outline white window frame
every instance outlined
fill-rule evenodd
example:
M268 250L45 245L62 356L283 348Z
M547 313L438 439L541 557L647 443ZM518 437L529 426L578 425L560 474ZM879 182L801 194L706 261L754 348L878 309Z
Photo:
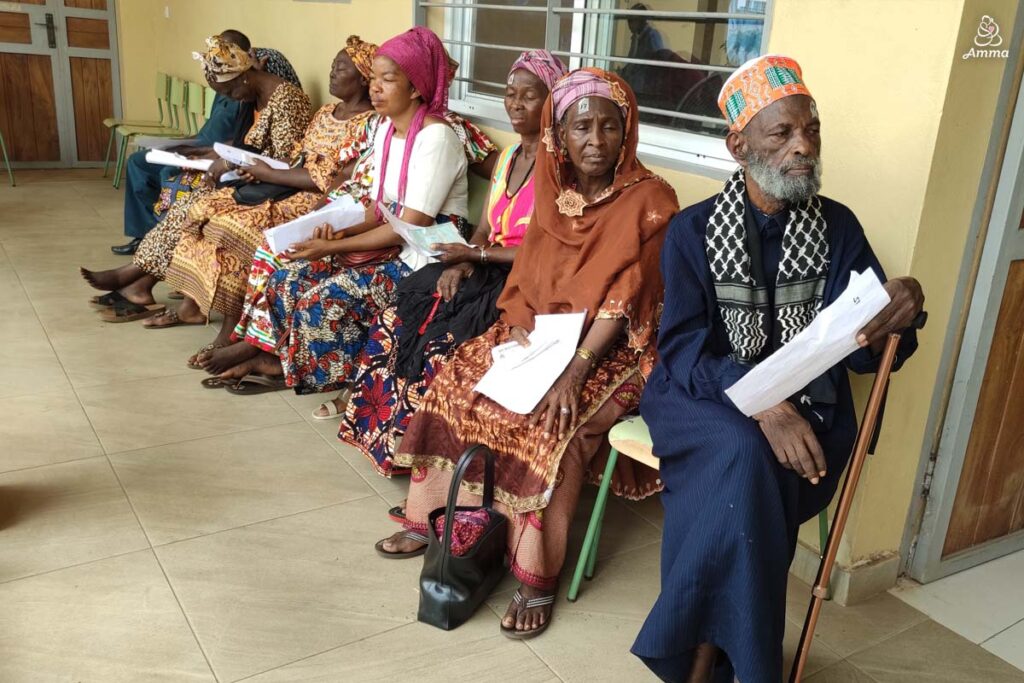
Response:
M630 10L614 10L614 0L574 0L572 8L555 7L555 0L549 0L547 8L503 8L510 10L545 13L548 19L546 45L573 69L589 64L600 64L605 59L591 56L601 53L597 48L603 41L611 40L612 15L629 15ZM723 138L688 131L641 123L638 153L652 164L722 177L737 166L728 151ZM441 37L453 58L460 62L462 74L471 74L474 55L472 40L476 12L470 5L479 5L483 9L498 8L484 0L413 0L415 21L419 25L426 25L426 13L430 8L444 11L444 33ZM504 130L511 130L500 98L470 91L469 78L460 76L452 86L450 93L450 108L460 114ZM558 51L560 14L572 13L570 52ZM765 55L771 23L773 0L767 0L760 52ZM600 17L598 30L585 35L585 19L588 15ZM669 12L676 15L707 15L702 12ZM520 49L486 45L516 54ZM721 67L710 67L714 70L729 70Z

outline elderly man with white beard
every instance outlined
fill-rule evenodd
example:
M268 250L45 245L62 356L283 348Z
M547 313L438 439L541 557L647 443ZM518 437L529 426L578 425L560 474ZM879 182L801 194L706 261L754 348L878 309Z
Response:
M847 372L874 373L888 333L907 328L924 305L921 287L912 277L887 280L853 212L841 204L818 194L821 185L820 124L817 108L795 60L773 55L749 61L726 82L718 101L729 126L727 148L740 166L719 194L680 212L671 223L661 259L667 295L658 340L659 362L646 387L640 410L650 428L665 488L662 497L665 512L660 595L632 649L662 681L707 681L774 682L781 681L787 571L795 551L799 525L828 505L845 468L858 427ZM893 301L857 335L861 348L787 400L749 419L736 409L724 391L799 332L846 289L852 271L874 270ZM917 348L916 336L910 329L899 344L897 367Z

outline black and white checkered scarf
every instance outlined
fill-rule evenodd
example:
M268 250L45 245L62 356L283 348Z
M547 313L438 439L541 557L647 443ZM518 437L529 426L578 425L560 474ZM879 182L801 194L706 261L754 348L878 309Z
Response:
M775 349L788 342L814 319L821 307L829 263L829 252L826 225L821 213L821 202L817 197L791 207L788 222L784 231L781 256L774 295L774 310L770 310L767 283L759 280L760 267L752 267L747 228L744 172L740 168L730 179L716 201L706 232L705 245L720 311L733 350L732 359L744 363L755 362L767 346ZM774 339L769 338L770 330L774 330Z

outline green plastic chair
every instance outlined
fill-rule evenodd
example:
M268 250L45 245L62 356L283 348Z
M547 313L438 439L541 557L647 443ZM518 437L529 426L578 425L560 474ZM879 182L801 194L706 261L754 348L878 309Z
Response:
M200 126L199 117L204 115L205 111L204 94L204 87L196 83L188 82L186 85L186 99L187 127L190 136L195 136L198 132Z
M113 183L115 190L119 188L124 170L128 145L131 139L137 135L145 135L165 137L170 138L187 137L189 133L188 121L189 117L186 107L186 82L176 77L170 77L170 86L167 100L170 126L158 128L144 126L120 125L115 128L116 132L121 136L121 141Z
M641 417L635 416L623 420L610 430L609 439L612 448L601 481L580 554L568 592L567 598L571 603L576 601L583 578L593 579L596 563L598 544L610 486L617 460L620 454L659 470L659 460L653 454L653 445L649 430ZM824 552L828 538L828 520L827 509L818 514L820 541L820 552Z
M157 72L155 82L155 92L158 108L158 120L130 120L111 117L105 118L102 124L111 130L105 160L103 177L107 176L113 147L119 126L143 127L156 131L152 134L159 134L164 131L173 130L167 125L171 122L170 113L171 108L168 102L170 86L170 78L166 73ZM165 121L165 107L167 112Z
M204 108L203 112L204 116L204 121L208 121L211 117L216 96L216 92L210 86L205 86L204 89L205 94L204 101Z
M15 178L8 154L2 131L0 131L0 151L2 151L3 160L8 174L11 187L15 187L16 185Z

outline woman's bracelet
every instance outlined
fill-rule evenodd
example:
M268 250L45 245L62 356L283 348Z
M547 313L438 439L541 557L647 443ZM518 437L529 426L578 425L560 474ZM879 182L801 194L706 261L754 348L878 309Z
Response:
M576 356L589 362L592 369L597 365L597 357L595 353L585 347L582 346L577 348L575 355Z
M480 260L482 264L488 263L488 256L486 247L480 247Z

